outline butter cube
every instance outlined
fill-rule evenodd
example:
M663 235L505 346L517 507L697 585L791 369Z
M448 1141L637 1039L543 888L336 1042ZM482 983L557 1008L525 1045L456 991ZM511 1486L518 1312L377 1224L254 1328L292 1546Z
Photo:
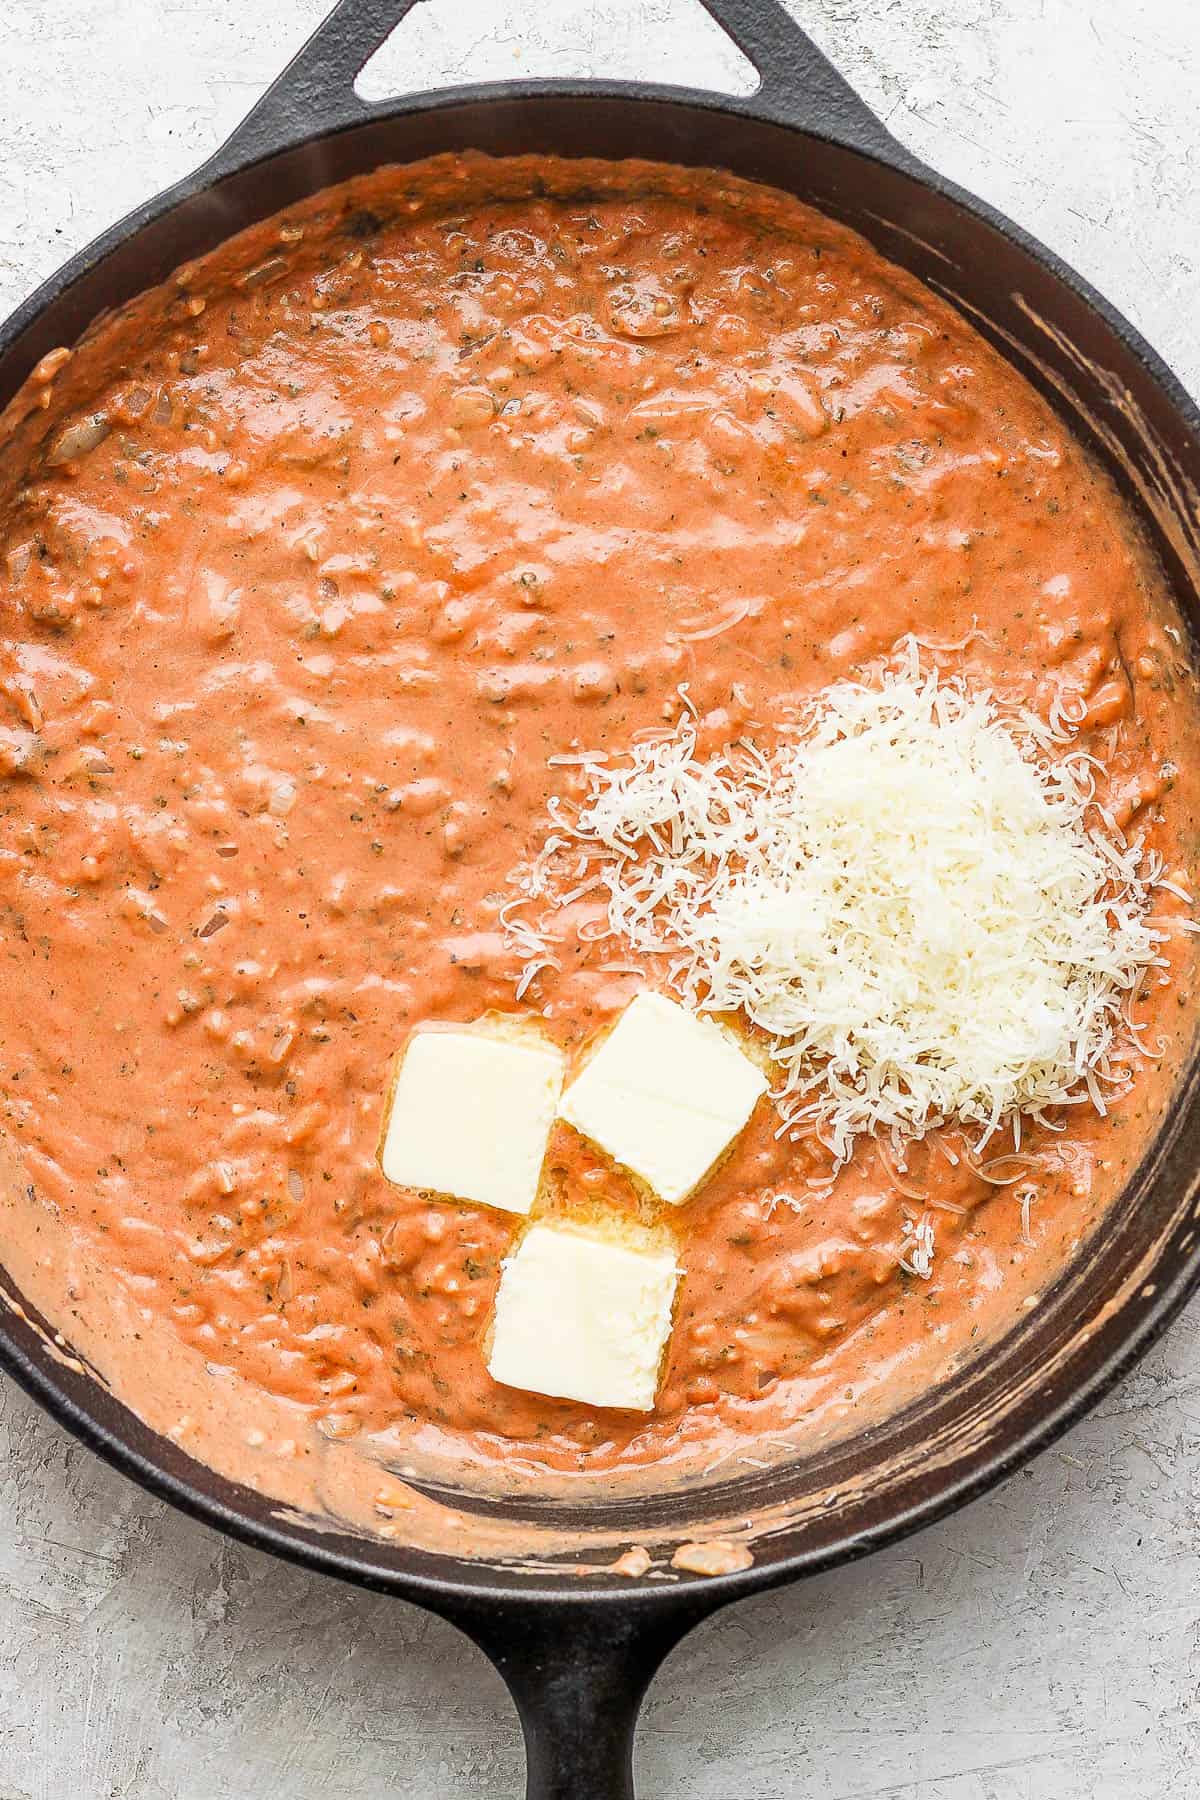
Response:
M563 1097L559 1115L642 1180L663 1200L676 1205L686 1199L745 1125L768 1084L761 1070L719 1025L699 1017L656 992L639 993Z
M382 1173L390 1182L526 1215L533 1205L564 1075L564 1055L542 1038L500 1035L495 1029L426 1027L413 1033L397 1073L380 1154Z
M580 1228L554 1222L532 1224L513 1254L504 1263L496 1300L494 1330L488 1366L495 1381L531 1392L606 1407L646 1411L653 1409L663 1351L670 1332L673 1297L678 1274L673 1252L659 1248L635 1248Z

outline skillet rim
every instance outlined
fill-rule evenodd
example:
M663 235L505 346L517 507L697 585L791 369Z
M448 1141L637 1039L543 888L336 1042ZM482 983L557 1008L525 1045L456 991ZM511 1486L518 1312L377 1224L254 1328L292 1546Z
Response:
M911 1500L881 1527L852 1532L818 1549L774 1555L768 1538L751 1568L724 1576L681 1576L672 1584L613 1577L601 1582L567 1574L560 1583L521 1580L511 1587L474 1576L497 1565L385 1543L388 1553L415 1555L453 1573L401 1569L370 1560L372 1541L288 1526L269 1516L261 1520L192 1484L138 1448L132 1438L147 1431L119 1401L136 1430L123 1436L71 1395L50 1353L32 1357L12 1336L8 1317L0 1317L0 1364L58 1423L146 1491L246 1544L304 1567L421 1603L453 1621L467 1599L503 1609L593 1606L658 1619L710 1611L730 1600L848 1563L906 1537L976 1499L1011 1475L1093 1409L1159 1338L1200 1285L1200 1243L1146 1303L1137 1289L1125 1296L1104 1328L1110 1331L1136 1306L1139 1316L1099 1362L1002 1448L972 1457L968 1469L929 1497ZM20 356L21 343L83 279L144 230L188 203L298 150L315 151L337 138L415 115L447 116L477 107L529 108L542 101L664 107L681 114L714 115L841 150L911 180L967 215L968 222L996 232L1082 301L1138 361L1150 382L1200 454L1200 408L1165 361L1120 311L1064 260L1000 211L929 168L898 143L881 149L878 131L862 143L854 130L800 126L744 99L655 83L543 80L453 86L388 102L357 120L266 148L244 127L206 163L126 214L59 267L0 325L0 409L22 383L44 350ZM1188 1090L1200 1111L1200 1071L1194 1058L1184 1071L1148 1154L1177 1145ZM1160 1241L1150 1280L1166 1256L1175 1224ZM1200 1178L1200 1153L1191 1152L1193 1178ZM362 1543L362 1553L349 1553L332 1545ZM713 159L702 157L684 167L713 167ZM456 148L452 129L446 129L444 148ZM16 352L17 380L5 379ZM255 1502L273 1505L250 1489L242 1489ZM243 218L217 242L251 222ZM1112 1300L1095 1302L1097 1317ZM280 207L254 211L262 219Z

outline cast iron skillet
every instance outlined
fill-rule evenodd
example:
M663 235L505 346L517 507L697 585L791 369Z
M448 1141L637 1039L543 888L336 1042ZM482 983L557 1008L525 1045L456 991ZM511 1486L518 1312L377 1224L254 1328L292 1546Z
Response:
M652 84L546 81L484 85L367 106L352 91L358 71L415 0L343 0L229 141L204 167L109 230L47 282L0 330L0 408L48 349L73 342L102 310L119 304L232 233L325 185L379 165L452 149L647 158L723 168L788 189L854 228L955 303L1054 403L1115 476L1161 561L1189 624L1196 617L1200 554L1200 417L1172 375L1126 322L1068 268L999 215L924 167L894 140L774 0L704 0L708 9L762 74L760 89L746 100ZM618 1800L632 1796L631 1749L638 1702L662 1658L692 1625L736 1597L865 1554L977 1495L1062 1431L1127 1371L1200 1280L1195 1218L1200 1177L1200 1082L1194 1060L1153 1146L1098 1240L997 1348L890 1422L785 1468L721 1483L696 1496L593 1503L579 1522L618 1524L626 1540L669 1549L712 1519L782 1509L783 1523L756 1542L754 1567L735 1576L644 1580L489 1565L339 1534L277 1515L261 1496L225 1480L146 1428L93 1378L68 1368L20 1313L0 1308L0 1361L54 1416L120 1469L189 1512L265 1550L428 1606L467 1632L495 1661L514 1693L526 1735L530 1796L543 1800Z

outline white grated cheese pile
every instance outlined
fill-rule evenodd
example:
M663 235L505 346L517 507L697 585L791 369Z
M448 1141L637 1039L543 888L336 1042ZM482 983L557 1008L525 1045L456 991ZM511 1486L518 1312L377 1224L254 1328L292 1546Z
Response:
M768 1034L781 1073L775 1096L787 1131L817 1131L840 1163L863 1132L889 1132L896 1143L953 1120L980 1130L980 1147L1006 1118L1088 1100L1103 1113L1105 1089L1127 1074L1113 1053L1134 1034L1127 1014L1142 971L1160 964L1164 935L1147 916L1149 892L1162 876L1161 859L1126 838L1095 800L1094 759L1069 745L1069 726L1024 711L1003 717L993 697L919 669L913 650L907 667L872 687L840 682L819 696L790 740L767 756L745 741L717 759L698 760L694 728L683 720L672 735L638 744L622 765L588 764L589 794L574 819L555 809L555 834L523 884L527 900L604 899L609 933L634 950L671 956L670 980L688 1005L742 1014Z

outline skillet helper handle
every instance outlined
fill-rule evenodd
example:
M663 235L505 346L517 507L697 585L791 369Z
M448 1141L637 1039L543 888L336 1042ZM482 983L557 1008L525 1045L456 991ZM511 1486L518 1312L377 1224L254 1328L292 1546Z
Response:
M356 124L387 108L362 101L353 85L367 62L421 0L340 0L216 153L208 166L218 174L314 136Z
M699 0L707 12L752 64L760 79L760 87L748 102L748 110L788 126L825 135L862 152L894 162L907 155L866 103L802 29L781 0Z
M518 1599L470 1603L459 1597L443 1613L482 1648L502 1676L517 1707L523 1731L527 1763L526 1800L635 1800L632 1760L634 1737L642 1698L664 1658L695 1624L715 1610L719 1601L691 1601L690 1594L664 1610L631 1592L627 1603L546 1602Z
M353 85L366 63L421 0L340 0L207 165L217 175L308 138L353 125L388 111L391 102L369 103L359 98ZM895 162L908 156L876 116L793 19L781 0L698 0L713 19L749 60L760 77L760 89L740 106L753 115L834 138L852 148Z

